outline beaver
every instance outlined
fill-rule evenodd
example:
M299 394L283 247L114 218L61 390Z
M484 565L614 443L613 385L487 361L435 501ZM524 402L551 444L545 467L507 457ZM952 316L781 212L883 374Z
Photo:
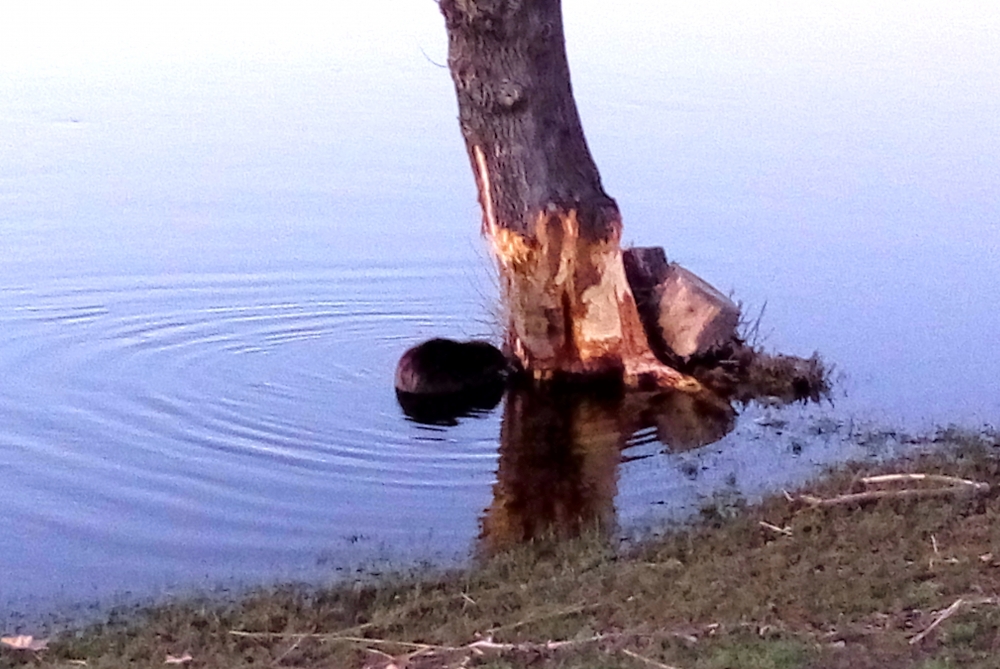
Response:
M487 342L479 341L461 342L437 338L425 342L406 351L398 363L395 377L396 397L403 411L411 419L421 423L445 425L457 425L457 418L493 409L503 397L510 368L508 361L501 351Z
M434 338L411 348L404 353L397 366L395 377L395 389L402 393L426 395L446 395L460 393L497 385L502 385L508 373L508 361L502 352L488 342L475 340L463 342L440 338Z

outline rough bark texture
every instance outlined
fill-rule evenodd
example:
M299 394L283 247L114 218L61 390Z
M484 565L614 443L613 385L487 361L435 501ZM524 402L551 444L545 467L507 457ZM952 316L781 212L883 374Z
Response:
M597 169L587 147L571 90L559 0L440 0L449 36L449 65L457 93L460 124L476 180L483 217L483 230L498 260L507 315L507 350L538 380L564 375L613 375L630 384L697 388L697 383L657 361L650 350L624 272L620 245L621 221L616 203L604 192Z

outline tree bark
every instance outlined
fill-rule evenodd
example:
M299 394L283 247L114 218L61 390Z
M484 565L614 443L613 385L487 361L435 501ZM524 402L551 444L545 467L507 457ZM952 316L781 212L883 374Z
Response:
M620 241L623 224L615 201L604 192L596 165L587 146L572 93L559 0L439 0L449 34L449 67L457 93L460 125L476 181L483 218L483 229L498 263L506 317L505 349L535 378L612 376L631 386L698 388L696 381L659 362L650 350L624 270Z

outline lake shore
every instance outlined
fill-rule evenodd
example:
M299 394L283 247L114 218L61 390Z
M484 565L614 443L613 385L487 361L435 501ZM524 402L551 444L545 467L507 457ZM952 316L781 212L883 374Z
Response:
M1000 633L1000 434L944 431L929 439L912 456L879 464L847 464L793 492L781 492L753 505L725 496L710 501L692 525L668 529L630 545L618 546L597 529L569 543L536 542L455 571L425 569L321 588L291 585L250 593L237 599L185 598L148 608L113 610L102 623L52 636L44 650L0 648L0 667L157 666L175 662L195 667L276 666L321 667L670 667L678 669L780 667L994 667ZM866 482L866 476L903 475Z

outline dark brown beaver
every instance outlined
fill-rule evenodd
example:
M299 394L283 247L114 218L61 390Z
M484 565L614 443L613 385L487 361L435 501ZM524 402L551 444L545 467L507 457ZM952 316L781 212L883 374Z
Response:
M480 341L460 342L444 339L432 339L410 349L403 354L397 367L395 381L397 399L404 412L410 419L423 423L452 425L457 423L457 418L493 409L502 398L509 369L507 360L499 350L488 343Z
M395 384L396 390L402 393L444 395L455 394L503 383L507 373L508 363L502 352L488 342L480 341L461 342L439 338L434 338L407 350L401 358L396 369Z

